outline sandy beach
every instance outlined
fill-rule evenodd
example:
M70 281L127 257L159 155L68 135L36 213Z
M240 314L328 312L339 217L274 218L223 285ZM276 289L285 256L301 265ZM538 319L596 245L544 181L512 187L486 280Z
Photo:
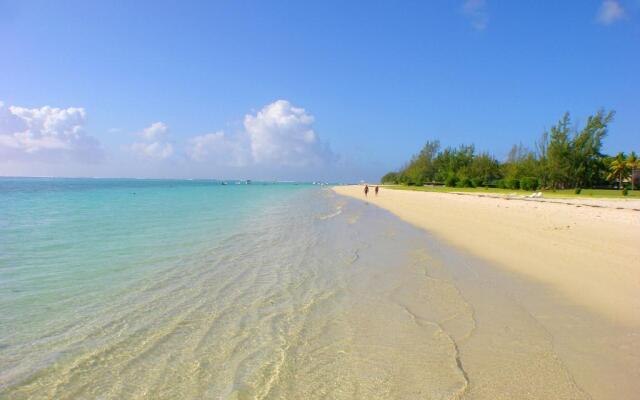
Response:
M337 193L359 199L387 210L404 220L427 231L457 249L487 262L503 274L521 282L517 289L512 290L513 296L551 335L558 354L577 382L594 398L630 398L639 390L637 382L640 377L640 296L640 204L638 200L578 200L544 199L537 201L470 194L437 193L397 190L382 187L378 197L371 193L365 198L361 186L341 186L333 188Z
M366 200L395 214L404 220L429 231L450 243L479 257L507 269L512 270L553 287L574 301L618 323L640 326L640 254L640 213L632 208L640 209L640 201L592 200L570 200L568 205L557 199L542 202L480 196L393 190L383 188L378 196L370 195ZM339 194L364 199L361 186L344 186L333 189Z

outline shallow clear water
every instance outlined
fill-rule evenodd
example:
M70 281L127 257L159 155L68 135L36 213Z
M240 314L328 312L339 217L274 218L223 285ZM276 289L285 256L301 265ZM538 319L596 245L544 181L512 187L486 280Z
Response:
M122 336L160 329L203 299L196 298L209 282L204 279L206 274L234 274L262 250L255 246L269 247L261 233L267 230L282 206L309 187L294 185L220 185L213 182L192 181L1 179L0 189L0 387L6 387L48 367L114 344ZM244 255L248 258L241 263L235 261Z
M309 185L222 185L201 181L176 181L0 179L0 398L218 398L241 399L268 398L432 398L581 398L585 397L554 353L552 339L523 309L478 275L482 268L468 268L475 260L453 253L425 234L370 205L336 196L332 191Z

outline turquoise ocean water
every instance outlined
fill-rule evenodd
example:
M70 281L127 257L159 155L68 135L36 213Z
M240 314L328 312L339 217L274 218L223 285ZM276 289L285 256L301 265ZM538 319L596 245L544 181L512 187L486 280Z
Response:
M455 348L447 335L433 337L438 325L420 327L397 301L387 298L403 275L394 270L400 265L411 266L422 237L379 210L338 197L331 190L311 185L279 184L222 185L211 181L178 181L75 179L2 179L0 187L0 398L323 398L384 397L429 384L433 392L456 393L467 384L455 361ZM394 344L398 330L403 331L403 345ZM439 368L427 367L435 361Z
M179 307L196 288L198 276L208 267L224 269L236 266L232 260L254 250L255 240L261 239L260 230L267 229L282 205L310 189L310 185L278 184L224 185L211 181L123 180L95 179L32 179L6 178L0 181L0 388L4 388L87 349L98 346L129 329L147 329L131 326L140 321L125 321L137 306L143 318L157 311L167 318L172 307Z
M222 185L213 181L1 178L0 183L0 399L341 399L436 398L492 398L509 386L530 392L539 383L559 378L567 395L554 398L581 398L554 355L549 337L520 308L503 298L487 303L498 294L492 283L479 280L478 268L469 269L470 262L446 251L422 231L417 230L371 204L338 196L331 189L312 185L278 184ZM533 364L523 357L521 347L485 354L507 322L545 349ZM496 313L496 304L507 304L509 312ZM504 343L526 340L509 333ZM497 374L486 372L505 364Z

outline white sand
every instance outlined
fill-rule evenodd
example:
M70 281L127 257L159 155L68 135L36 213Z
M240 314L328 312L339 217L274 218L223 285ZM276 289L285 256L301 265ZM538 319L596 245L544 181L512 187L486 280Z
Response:
M448 242L496 265L521 274L554 288L572 301L593 311L617 324L640 327L640 210L640 200L617 201L613 200L573 200L545 199L541 202L471 195L395 190L382 188L377 198L371 191L366 200L390 211L406 221L428 230ZM361 186L342 186L333 188L337 193L365 200Z
M543 342L530 335L539 329L521 327L511 307L522 308L534 319L552 344L552 350L573 381L593 399L635 399L640 391L640 210L640 200L620 200L544 199L540 201L506 198L501 196L407 191L382 188L378 196L370 192L366 200L361 186L334 187L337 193L363 200L388 210L411 224L423 228L462 251L489 262L496 274L469 269L469 276L479 274L499 291L508 295L509 301L492 299L492 292L475 293L474 279L458 281L462 293L469 301L477 317L478 328L468 340L459 344L461 358L478 398L509 398L506 381L516 365L536 365L536 372L527 378L539 381L536 390L543 386L558 395L540 397L533 391L523 398L562 398L560 386L541 371L549 372L540 364ZM502 359L506 348L519 357Z

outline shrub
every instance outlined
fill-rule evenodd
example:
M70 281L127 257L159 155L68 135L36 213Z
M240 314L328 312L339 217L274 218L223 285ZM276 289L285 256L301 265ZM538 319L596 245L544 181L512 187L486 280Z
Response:
M386 174L381 178L381 183L390 183L395 184L399 183L400 177L398 173L394 172L390 172Z
M509 189L519 189L520 187L520 181L517 179L510 178L505 181L505 187Z
M622 191L622 195L625 196L629 195L628 194L629 189L625 187Z
M480 187L484 185L484 180L481 178L474 178L470 180L472 181L471 182L473 187Z
M457 183L457 186L460 187L473 187L472 183L470 179L465 177L465 178L460 179Z
M537 190L539 186L539 182L537 178L535 177L525 177L520 180L520 187L524 190L528 190L533 191Z
M449 175L445 180L445 185L448 187L452 187L456 186L458 179L456 175L452 174L453 175Z
M575 188L574 192L577 196L578 195L581 193L581 188L577 187L578 188Z
M505 187L505 181L503 179L499 179L494 182L495 186L498 188L504 189Z

